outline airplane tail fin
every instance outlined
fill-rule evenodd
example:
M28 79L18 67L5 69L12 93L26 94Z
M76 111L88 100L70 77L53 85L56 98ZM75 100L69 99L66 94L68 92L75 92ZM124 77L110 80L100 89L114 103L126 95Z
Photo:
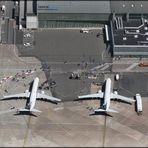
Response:
M23 108L25 109L19 109L16 111L23 112L42 112L40 110L34 109L30 109L32 110L27 109Z
M93 111L98 112L107 112L118 113L118 111L111 109L103 110L105 109L98 109Z

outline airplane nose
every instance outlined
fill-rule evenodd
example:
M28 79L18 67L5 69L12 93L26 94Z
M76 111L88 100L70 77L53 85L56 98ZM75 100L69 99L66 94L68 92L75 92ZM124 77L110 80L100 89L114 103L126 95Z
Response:
M39 78L37 77L34 79L39 80Z

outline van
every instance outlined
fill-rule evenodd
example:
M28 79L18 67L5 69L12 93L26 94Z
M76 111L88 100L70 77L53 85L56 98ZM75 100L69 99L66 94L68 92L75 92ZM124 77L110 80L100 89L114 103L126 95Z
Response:
M5 11L5 5L2 5L1 8L2 11Z
M115 76L115 80L118 81L119 79L119 74L116 74Z
M85 28L82 28L80 31L80 33L89 33L89 30Z

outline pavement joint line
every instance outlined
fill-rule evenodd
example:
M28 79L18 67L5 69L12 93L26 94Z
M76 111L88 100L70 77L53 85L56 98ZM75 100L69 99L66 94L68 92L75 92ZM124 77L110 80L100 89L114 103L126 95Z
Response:
M24 139L23 146L24 147L26 145L28 137L29 132L29 128L31 120L31 116L29 116L28 123L27 122L27 127Z
M103 146L101 147L105 147L105 142L106 132L106 128L107 116L105 114L104 121L104 126L103 130L104 128L103 133Z
M104 70L108 68L109 68L110 65L105 65L104 67L99 70L103 70L102 71Z
M133 68L138 65L138 63L134 63L132 64L127 68L125 69L128 71L132 69Z
M76 126L97 126L100 127L100 125L99 124L94 124L94 123L93 124L90 123L90 124L89 123L72 123L72 122L68 122L66 123L66 122L65 123L47 123L48 125L76 125ZM12 122L12 121L11 122L9 120L8 123L10 123L10 124L14 124L19 122ZM13 112L18 110L8 110L9 112ZM42 123L40 122L39 124L42 125L46 123ZM4 123L2 121L0 123ZM1 111L0 114L1 114ZM28 116L31 117L31 116ZM7 110L6 110L7 111ZM27 124L28 124L28 123Z

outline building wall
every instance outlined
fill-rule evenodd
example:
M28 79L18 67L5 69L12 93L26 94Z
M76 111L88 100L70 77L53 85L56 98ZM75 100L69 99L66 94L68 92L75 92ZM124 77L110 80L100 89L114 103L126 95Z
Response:
M67 21L94 21L103 20L107 20L109 15L107 14L96 14L80 13L76 13L78 14L72 13L65 13L67 14L55 13L51 14L45 13L40 13L42 14L38 14L39 21L40 20L54 20L59 21L57 20L62 21L62 20Z
M66 26L64 27L73 26L74 28L74 23L77 25L75 26L81 26L83 20L84 23L91 22L92 22L92 26L96 25L96 23L93 25L93 22L108 21L111 13L115 12L117 15L117 13L122 14L120 13L139 14L148 14L147 7L148 9L148 1L142 0L133 1L129 0L130 1L124 0L94 0L90 1L82 0L81 1L75 0L71 0L51 1L47 1L39 0L41 1L37 1L36 8L39 23L39 27L54 27L54 24L59 27ZM27 2L28 4L27 13L33 13L34 9L33 11L34 6L31 0ZM65 25L66 23L69 24L73 23L72 25ZM78 20L79 22L82 21L78 25ZM90 25L91 27L90 23L89 24Z
M33 13L33 1L27 1L27 14L29 14Z
M134 1L128 0L101 0L83 1L76 1L78 0L72 1L68 1L37 1L37 9L38 13L96 13L109 14L114 12L117 13L148 13L147 11L148 5L148 1L146 0L138 0Z
M110 1L106 1L108 0L104 1L38 1L37 4L37 9L38 13L110 13Z
M38 20L37 16L27 16L26 23L26 28L30 29L28 28L35 28L33 29L38 28Z
M87 27L85 26L92 27L96 27L98 21L108 21L111 10L110 12L110 2L108 1L38 1L37 4L37 10L39 23L39 27L43 28L50 27Z
M115 47L113 48L113 52L114 56L120 56L118 55L123 56L130 56L128 55L135 56L144 56L142 55L148 56L148 47L141 47L143 46L139 47L126 47L122 46L124 47Z
M21 19L24 18L24 1L22 1L24 0L20 1L20 6L19 10L20 8L19 13L19 19L21 23Z

